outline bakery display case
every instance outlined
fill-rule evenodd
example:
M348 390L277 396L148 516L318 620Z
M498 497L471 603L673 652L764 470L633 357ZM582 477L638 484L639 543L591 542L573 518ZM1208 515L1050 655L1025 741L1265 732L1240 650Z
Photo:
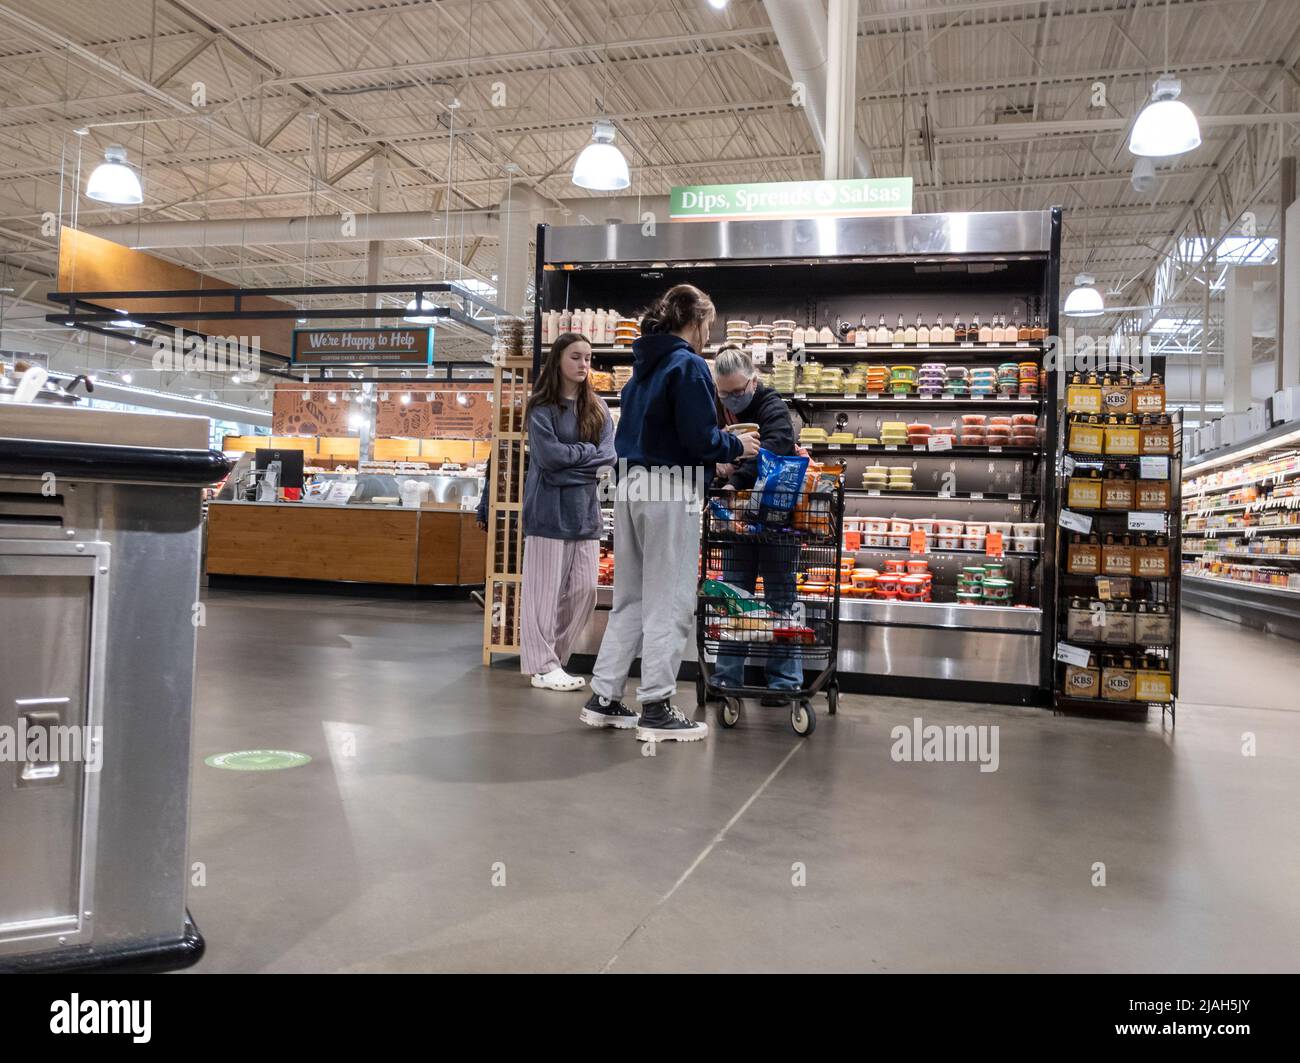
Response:
M1220 452L1189 462L1183 471L1181 557L1186 607L1289 638L1300 638L1300 429L1292 422Z
M630 375L638 311L674 283L691 282L710 294L718 310L708 359L721 343L736 343L749 351L763 380L786 397L801 444L816 464L841 470L845 486L844 557L854 559L840 584L839 671L843 689L1024 703L1045 703L1051 690L1056 538L1045 533L1055 506L1051 453L1056 433L1056 375L1044 369L1047 337L1056 332L1060 211L813 220L674 223L660 226L649 236L636 224L538 228L536 357L547 340L569 329L592 336L595 380L617 414L619 391ZM601 560L601 602L608 602L618 544L606 541ZM604 626L603 606L598 609L578 652L596 653ZM800 594L813 601L821 591L817 573L800 572Z
M1137 710L1157 706L1174 714L1177 691L1181 575L1178 564L1180 528L1178 520L1181 442L1180 418L1166 409L1163 358L1156 357L1148 367L1137 367L1119 360L1068 375L1058 451L1060 511L1055 522L1059 568L1055 624L1056 635L1054 701L1058 708L1077 711Z

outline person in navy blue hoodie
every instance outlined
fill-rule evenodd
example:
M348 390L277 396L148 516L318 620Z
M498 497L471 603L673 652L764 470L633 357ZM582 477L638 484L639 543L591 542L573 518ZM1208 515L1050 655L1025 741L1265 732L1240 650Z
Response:
M693 722L672 704L680 661L692 629L697 588L703 487L712 479L716 463L733 463L758 453L757 434L733 435L719 427L715 386L708 366L698 352L705 349L716 312L710 297L696 287L684 284L671 288L644 313L641 337L633 343L634 373L622 392L615 447L619 460L619 479L614 497L614 602L591 681L593 693L581 712L582 722L599 727L636 727L636 737L643 741L702 739L709 732L706 724ZM635 658L641 656L641 682L637 689L639 715L621 702L629 670Z

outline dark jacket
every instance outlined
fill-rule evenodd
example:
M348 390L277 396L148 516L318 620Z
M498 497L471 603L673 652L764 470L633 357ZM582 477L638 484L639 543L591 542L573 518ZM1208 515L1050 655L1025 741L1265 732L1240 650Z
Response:
M489 500L493 486L492 476L493 470L490 458L485 468L485 476L484 487L476 511L476 521L483 524L487 524Z
M795 435L790 411L778 392L759 382L750 403L744 410L734 416L736 423L758 423L761 447L778 456L792 456L795 452ZM719 481L741 490L753 488L757 478L757 456L738 463L732 475Z
M615 443L618 457L635 466L708 467L710 477L714 463L735 461L744 451L738 439L718 426L715 387L707 365L683 338L670 334L651 334L633 342L634 367L632 377L622 390L620 418Z
M601 538L602 524L597 487L600 468L615 465L612 421L607 411L599 444L580 441L576 413L572 401L558 406L536 406L527 419L529 456L523 502L524 535L563 540L588 540Z

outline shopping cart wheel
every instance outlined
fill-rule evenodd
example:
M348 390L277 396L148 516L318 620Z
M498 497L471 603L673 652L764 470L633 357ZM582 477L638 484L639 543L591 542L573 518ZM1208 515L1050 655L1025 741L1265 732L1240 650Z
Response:
M741 699L728 697L721 700L717 712L717 718L721 727L729 729L735 727L741 716Z
M815 730L816 722L816 717L810 702L802 700L794 703L790 717L792 727L796 734L806 737Z
M828 715L833 715L837 714L838 696L839 690L837 682L833 682L827 687L828 707Z

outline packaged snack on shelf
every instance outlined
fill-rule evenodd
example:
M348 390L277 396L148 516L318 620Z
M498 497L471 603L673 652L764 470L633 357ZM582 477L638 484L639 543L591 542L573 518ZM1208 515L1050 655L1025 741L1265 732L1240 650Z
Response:
M1067 549L1067 571L1073 574L1086 575L1098 575L1101 570L1101 554L1100 545L1096 542L1095 537L1074 533Z
M1085 379L1081 373L1074 373L1066 390L1066 409L1068 413L1088 415L1101 413L1102 409L1102 390L1093 374Z
M1166 390L1159 374L1155 374L1147 381L1136 380L1133 387L1133 411L1137 414L1164 414L1166 405Z
M1143 659L1136 668L1134 695L1137 701L1162 703L1172 701L1172 676L1167 662L1160 658L1150 656Z
M1136 486L1135 509L1149 511L1164 511L1169 509L1171 504L1171 483L1167 480L1138 480Z

